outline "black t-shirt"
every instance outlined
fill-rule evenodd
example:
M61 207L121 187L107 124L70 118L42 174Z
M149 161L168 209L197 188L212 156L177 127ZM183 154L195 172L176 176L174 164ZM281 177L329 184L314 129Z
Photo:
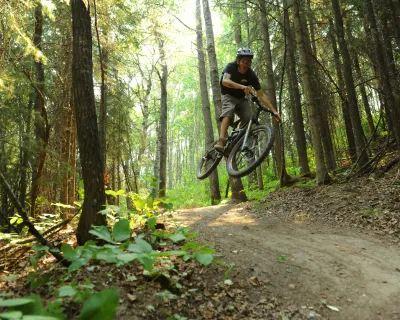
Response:
M250 67L244 75L238 71L238 64L235 62L231 62L225 67L222 73L222 76L220 80L221 94L228 94L239 99L244 97L245 95L244 91L237 89L225 87L222 83L223 76L226 72L231 75L230 79L235 82L241 84L245 86L252 86L256 91L262 88L258 78L254 72Z

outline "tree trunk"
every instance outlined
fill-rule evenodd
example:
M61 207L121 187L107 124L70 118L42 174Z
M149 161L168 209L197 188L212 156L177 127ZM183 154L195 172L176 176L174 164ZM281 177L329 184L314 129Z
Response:
M155 122L155 123L157 139L156 144L156 151L154 163L154 176L156 180L160 180L160 151L161 147L160 132L160 126L158 121ZM153 188L152 189L152 194L156 197L159 192L159 184L154 184Z
M72 83L73 93L73 104L75 111L79 146L85 197L77 230L77 240L79 245L83 245L86 241L97 238L89 233L92 225L106 225L106 219L104 215L98 213L106 202L103 177L104 168L100 150L100 145L95 104L93 83L92 39L90 10L88 5L82 0L71 0L73 43Z
M383 7L379 15L380 19L381 30L383 38L383 46L385 50L385 59L388 70L389 78L395 101L395 107L400 114L400 83L399 64L396 60L394 55L395 49L394 51L392 43L393 33L392 28L389 24L390 18L389 7ZM382 5L387 5L385 0ZM400 52L400 48L398 48L398 52Z
M349 108L354 135L358 159L358 165L361 167L365 165L368 161L368 156L365 148L366 146L364 136L363 128L362 128L357 99L352 72L352 67L350 54L347 45L344 34L343 20L339 4L339 0L331 0L332 4L332 8L335 20L337 37L339 45L339 49L341 53L343 61L343 70L346 89L349 104Z
M219 84L219 79L218 68L215 50L214 38L211 15L208 0L203 0L203 11L205 23L206 30L207 46L208 55L209 59L210 73L210 77L212 86L213 98L215 112L217 123L219 123L219 119L222 111L222 107L221 94ZM242 182L240 178L235 178L229 175L229 179L232 191L232 199L240 201L247 201Z
M287 53L287 62L288 66L287 69L289 88L291 95L292 102L290 110L292 116L295 135L295 139L300 168L300 174L304 176L310 175L310 170L308 162L307 147L305 135L304 122L302 111L301 99L298 82L296 68L295 52L291 29L288 12L287 0L284 0L284 24L286 33Z
M69 180L69 193L68 197L70 206L75 206L75 200L76 180L76 149L77 151L76 142L77 142L76 135L77 137L76 128L76 123L73 104L71 100L71 123L70 152L71 170L71 174ZM71 209L70 214L74 213L73 209Z
M366 90L366 87L364 83L364 78L362 74L357 51L353 49L351 52L354 69L356 74L356 78L360 84L358 86L361 96L365 112L368 123L370 135L374 133L375 128L370 106ZM348 39L350 43L356 43L356 40L353 35L352 30L353 29L349 19L347 19L346 27L347 35Z
M237 47L238 48L242 46L242 41L243 43L242 36L242 26L241 15L241 11L239 6L233 6L232 11L233 9L233 23L232 27L234 31L234 35L235 43Z
M0 198L1 203L0 210L1 210L0 215L0 228L1 232L7 231L8 233L10 230L10 223L8 220L9 215L8 212L8 198L6 186L0 185ZM5 147L6 143L5 134L4 130L2 126L0 126L0 171L6 173L7 171L7 166L6 149Z
M372 48L368 47L367 53L369 57L371 62L371 66L374 72L374 74L378 79L376 86L376 92L377 92L375 96L377 105L380 105L380 109L384 112L384 117L382 117L382 122L381 126L383 130L391 133L395 131L394 130L393 119L391 118L391 114L386 98L384 94L383 83L379 75L380 72L378 66L375 47L375 43L370 47ZM370 23L368 19L368 15L364 12L362 13L364 14L363 25L366 39L373 39L372 31L370 27Z
M164 198L166 194L166 182L167 176L166 172L167 162L167 114L167 89L168 71L166 62L166 58L164 50L164 40L159 39L159 47L161 59L161 74L159 74L161 89L160 116L159 140L160 144L159 146L160 148L160 180L158 194L159 197Z
M29 147L28 147L31 125L32 116L31 111L32 113L33 99L32 100L33 93L29 97L25 120L25 128L24 132L21 132L23 138L21 152L20 178L21 180L19 191L19 201L25 210L26 203L27 187L28 183L27 178L27 172L29 164L29 160L31 159L31 155L29 151Z
M393 132L398 148L400 148L400 111L396 103L393 93L389 77L389 70L387 64L387 62L384 57L384 50L383 46L381 42L381 38L378 30L374 11L373 4L371 0L365 0L367 15L374 45L375 57L377 64L379 80L380 80L383 90L384 95L387 102L387 111L389 111L388 118L391 119L393 126Z
M219 84L219 74L215 48L212 20L208 0L203 0L203 11L205 23L207 44L207 48L208 56L210 71L210 79L212 87L214 108L217 123L219 123L219 118L222 111L222 105L220 89Z
M142 159L147 147L147 142L149 123L149 114L150 116L149 107L149 99L152 87L152 77L154 69L153 65L148 75L146 75L142 68L138 60L137 67L141 75L142 80L141 87L141 91L137 94L141 104L142 118L142 124L140 136L139 149L138 154L137 163L140 170L142 163Z
M314 95L314 89L311 77L312 76L308 54L311 48L307 48L303 35L302 22L300 18L299 4L299 0L293 0L293 15L296 38L300 59L300 69L303 79L305 95L305 99L307 107L313 145L313 149L316 165L316 179L318 184L322 184L330 181L325 165L323 149L320 130L318 120L318 112L316 102Z
M353 163L355 163L357 159L356 149L351 119L348 102L347 95L345 91L345 87L342 70L342 65L341 65L339 52L337 48L336 36L334 30L334 26L332 20L330 20L330 30L329 34L331 41L335 62L336 74L337 74L339 91L338 93L341 99L342 103L342 114L345 126L346 135L348 144L348 152Z
M314 97L316 105L318 106L317 110L317 114L319 126L324 153L325 163L328 169L333 169L335 166L335 159L329 124L328 117L330 108L329 101L323 98L323 94L326 90L323 83L321 80L320 69L317 64L316 45L315 36L314 19L311 13L311 9L310 2L307 0L306 9L300 12L300 19L305 22L302 24L303 36L309 59L310 66L310 70L312 73L311 80L313 84Z
M99 30L97 22L97 15L96 0L94 0L95 27L97 39L98 48L99 52L100 68L101 78L100 97L99 120L99 135L101 152L103 164L104 168L106 168L107 142L106 136L107 126L107 108L108 88L107 84L108 62L108 51L101 45L100 36ZM105 30L105 38L107 38L107 33Z
M200 89L201 93L202 107L205 129L205 149L206 151L214 141L213 129L212 122L209 97L208 92L206 72L206 66L204 53L203 48L203 36L201 20L201 11L200 0L196 0L196 23L198 64L199 74ZM217 201L221 200L221 196L219 186L218 171L214 170L210 176L210 188L211 202L213 206L216 200Z
M389 7L390 9L389 11L391 15L392 24L395 38L395 41L397 45L398 50L400 50L400 7L399 9L400 3L396 4L394 0L388 0Z
M374 132L375 128L375 127L373 119L366 89L366 87L363 82L363 78L361 70L357 53L354 53L353 58L355 71L359 80L360 83L359 88L363 103L364 108L368 123L370 133L371 137Z
M45 106L45 100L44 96L45 92L45 79L43 63L40 61L35 61L35 78L36 82L35 91L35 102L34 106L35 114L35 134L37 145L35 164L32 175L31 202L31 216L35 218L37 209L36 204L36 200L40 192L41 186L41 181L46 155L46 149L49 137L49 128L47 116L47 112ZM38 3L35 9L35 32L33 40L35 47L39 50L41 50L41 46L43 30L43 21L42 4Z
M261 10L260 12L262 25L263 35L263 41L264 51L266 59L267 74L266 79L266 89L267 95L270 101L275 108L277 108L276 89L274 74L272 57L271 50L269 30L266 7L264 0L259 0ZM274 146L276 157L276 161L278 169L281 185L281 187L287 186L291 180L290 176L287 174L285 161L284 154L284 150L281 141L283 141L283 136L280 140L280 134L283 134L283 129L281 125L281 132L279 132L279 123L274 119L272 120L273 126L274 135L275 137L274 142Z
M61 149L61 155L63 162L62 184L60 202L64 204L68 204L69 202L68 198L69 192L69 188L70 170L69 165L71 162L71 141L72 121L72 112L70 104L69 106L70 99L69 95L64 99L63 110L63 116L64 124L61 141L62 144ZM65 207L62 211L62 219L64 220L68 219L68 215L69 209Z

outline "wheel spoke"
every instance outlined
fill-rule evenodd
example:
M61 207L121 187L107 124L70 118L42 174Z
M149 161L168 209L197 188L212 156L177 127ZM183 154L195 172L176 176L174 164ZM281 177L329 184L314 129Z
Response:
M206 152L201 159L197 169L197 178L199 179L203 179L209 176L216 166L217 166L221 159L221 157L218 152L214 149L214 146L216 142L215 141L212 145Z
M237 143L240 144L235 146L228 160L227 168L229 173L233 176L240 177L248 174L256 168L267 157L268 153L272 146L273 138L272 130L268 127L264 126L259 126L252 130L249 135L247 140L247 144L243 149L241 144L245 143L243 139Z

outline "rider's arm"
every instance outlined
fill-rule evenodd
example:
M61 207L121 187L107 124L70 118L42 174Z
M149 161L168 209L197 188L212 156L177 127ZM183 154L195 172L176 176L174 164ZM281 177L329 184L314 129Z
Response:
M277 112L268 98L263 92L260 88L259 90L256 91L258 96L262 102L270 111L274 113L275 117L278 121L281 120L280 114Z
M251 88L235 82L231 80L231 74L227 73L224 73L222 80L222 85L229 88L244 90L246 95L250 93L252 89Z

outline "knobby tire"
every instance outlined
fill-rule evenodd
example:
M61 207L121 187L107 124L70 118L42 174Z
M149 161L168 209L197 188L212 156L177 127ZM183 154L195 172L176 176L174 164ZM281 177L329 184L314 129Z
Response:
M206 151L202 157L199 163L197 168L196 173L197 178L201 180L207 178L213 171L218 165L222 158L222 156L214 147L214 146L217 142L216 140Z
M270 127L263 125L259 125L251 130L249 134L248 140L248 144L251 150L250 154L254 154L255 160L249 164L250 160L245 160L246 152L242 152L242 147L244 140L244 135L236 144L231 151L227 161L227 171L231 176L239 178L247 175L257 168L266 158L273 145L274 137L272 129ZM245 163L240 161L245 161L246 164L243 169L240 165ZM237 163L239 163L239 169L237 164Z

